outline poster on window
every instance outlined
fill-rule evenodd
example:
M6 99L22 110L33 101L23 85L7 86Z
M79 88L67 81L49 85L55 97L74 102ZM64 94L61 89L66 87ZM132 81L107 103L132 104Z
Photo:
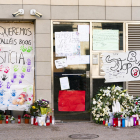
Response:
M58 57L70 56L75 55L80 55L80 48L79 33L77 32L55 32L55 56Z
M119 50L119 30L103 30L93 29L93 50Z
M102 58L103 62L103 66L102 69L104 70L105 74L105 82L118 82L133 81L140 80L140 51L127 51L129 52L115 53L103 53L103 57Z
M13 110L25 110L27 106L28 106L32 103L33 99L33 94L34 74L34 25L30 23L0 23L0 109L5 107L5 108ZM13 100L19 99L20 101L21 97L21 93L22 94L25 101L23 105L19 105L18 103L13 104Z

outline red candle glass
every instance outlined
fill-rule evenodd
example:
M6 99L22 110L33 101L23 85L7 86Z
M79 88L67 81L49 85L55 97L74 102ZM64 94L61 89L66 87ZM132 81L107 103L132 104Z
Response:
M119 126L118 125L118 118L113 118L113 127Z
M137 119L136 124L137 125L139 125L139 121Z
M103 125L105 125L105 120L103 120Z
M18 115L18 123L21 123L21 117L22 116Z
M52 114L50 117L50 123L52 123Z
M6 116L6 124L8 124L8 116Z
M33 125L37 125L35 124L36 122L36 118L34 116Z

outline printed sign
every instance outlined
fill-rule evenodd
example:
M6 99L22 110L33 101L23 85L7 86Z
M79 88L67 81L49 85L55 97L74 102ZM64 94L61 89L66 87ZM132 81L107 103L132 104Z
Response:
M61 77L63 78L58 78L60 79L60 83L61 89L62 90L70 89L68 77Z
M34 25L29 23L0 23L0 110L2 105L4 106L8 106L13 105L12 102L13 100L18 98L19 94L23 93L21 92L26 92L28 96L26 102L23 104L28 106L32 103L33 95L34 74Z
M67 56L67 63L68 65L72 65L85 64L89 64L90 62L90 56L88 55L82 55L78 56Z
M80 41L89 41L89 25L78 25L78 29L79 37Z
M56 57L68 56L75 55L80 55L80 48L79 33L77 32L55 32L55 53Z
M105 73L105 82L116 82L129 81L133 81L140 80L140 51L127 51L129 52L115 53L103 53L103 59L102 57L103 63L103 67L102 67Z
M117 30L101 30L93 29L93 50L119 50L119 31Z

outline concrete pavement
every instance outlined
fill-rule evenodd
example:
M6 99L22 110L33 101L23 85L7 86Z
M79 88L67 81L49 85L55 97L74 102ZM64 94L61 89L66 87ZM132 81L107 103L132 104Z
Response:
M21 123L21 124L15 123L17 124L10 124L12 123L7 124L3 123L4 124L0 124L0 140L73 140L69 136L73 134L95 134L100 136L97 138L93 138L96 140L139 140L140 138L140 126L123 128L117 128L111 127L109 128L104 126L89 122L70 122L64 123L66 122L62 123L56 123L55 125L45 126L33 126L35 125Z

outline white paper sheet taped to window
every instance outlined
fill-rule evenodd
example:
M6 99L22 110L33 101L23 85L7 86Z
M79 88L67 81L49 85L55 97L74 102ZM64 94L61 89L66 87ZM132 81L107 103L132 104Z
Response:
M84 64L89 64L90 62L90 55L82 55L78 56L67 56L67 64L70 65Z

